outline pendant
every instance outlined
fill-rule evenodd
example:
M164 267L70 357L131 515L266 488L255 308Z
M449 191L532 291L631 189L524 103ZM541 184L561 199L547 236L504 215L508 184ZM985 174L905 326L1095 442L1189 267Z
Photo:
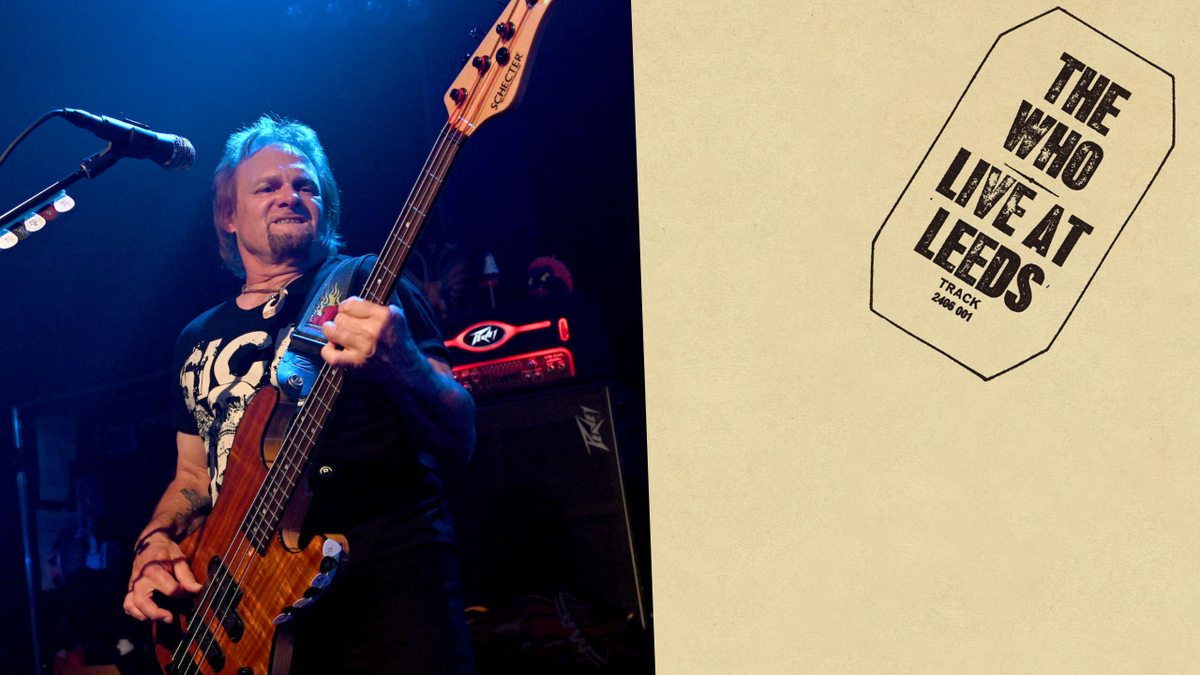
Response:
M262 313L264 319L269 319L276 315L282 308L287 296L286 288L281 288L278 292L272 295L264 305Z

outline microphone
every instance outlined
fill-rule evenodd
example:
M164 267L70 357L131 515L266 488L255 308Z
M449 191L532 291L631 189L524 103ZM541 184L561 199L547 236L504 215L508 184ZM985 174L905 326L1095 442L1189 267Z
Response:
M195 158L195 149L187 139L179 136L154 132L139 123L95 115L78 109L63 109L63 117L74 125L88 130L97 136L114 144L114 148L120 155L138 159L150 159L169 171L182 171L190 168Z

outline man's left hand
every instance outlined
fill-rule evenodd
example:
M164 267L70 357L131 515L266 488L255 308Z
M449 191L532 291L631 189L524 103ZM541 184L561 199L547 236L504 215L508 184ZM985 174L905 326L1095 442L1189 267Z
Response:
M321 353L327 363L358 372L370 380L383 384L394 381L403 373L419 366L425 359L413 342L402 310L395 305L383 306L354 296L339 303L337 316L322 326L322 332L328 340Z

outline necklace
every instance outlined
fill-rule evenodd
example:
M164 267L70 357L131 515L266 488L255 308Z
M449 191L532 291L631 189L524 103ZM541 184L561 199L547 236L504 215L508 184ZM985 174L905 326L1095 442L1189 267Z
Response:
M285 287L281 286L273 288L265 288L257 289L249 288L248 284L243 286L241 290L242 294L257 293L272 294L263 307L262 314L264 319L269 319L275 315L281 310L288 295Z

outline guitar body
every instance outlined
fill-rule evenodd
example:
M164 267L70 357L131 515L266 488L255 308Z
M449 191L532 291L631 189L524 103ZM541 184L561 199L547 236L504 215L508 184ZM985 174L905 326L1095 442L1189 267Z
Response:
M278 391L268 387L258 392L248 404L231 449L219 498L203 527L179 543L197 580L206 586L191 604L198 605L211 596L216 611L206 612L208 619L198 618L189 626L187 617L178 615L174 623L155 625L156 654L165 673L265 675L270 672L287 672L291 645L275 650L273 666L272 657L276 634L275 620L288 608L307 605L320 596L345 563L345 539L336 535L314 537L305 547L298 548L298 525L307 502L305 488L297 489L280 528L261 555L246 543L226 561L231 543L242 539L238 532L267 474L271 444L268 432L275 427L286 427L287 407L278 403ZM223 575L234 580L233 592L213 593L213 577ZM322 560L333 556L341 563L322 573ZM181 641L190 643L178 655L172 656Z

